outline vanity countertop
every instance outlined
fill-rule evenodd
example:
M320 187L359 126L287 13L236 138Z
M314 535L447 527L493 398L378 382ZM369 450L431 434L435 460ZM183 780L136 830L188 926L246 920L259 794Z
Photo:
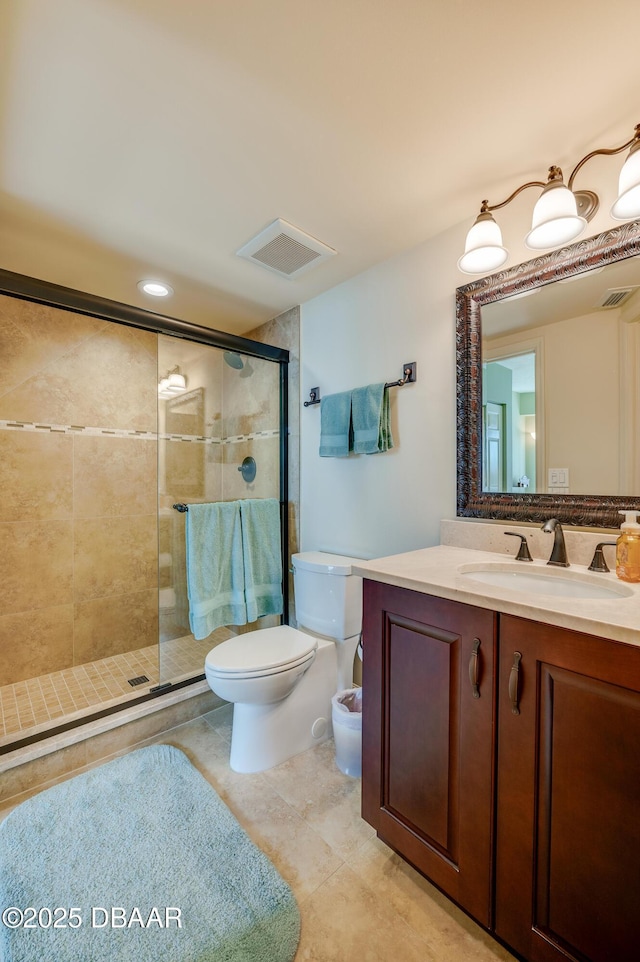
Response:
M464 603L607 638L640 647L640 584L629 584L618 579L614 572L594 573L579 565L572 565L567 571L588 576L593 582L630 589L630 596L601 599L562 597L528 592L476 582L461 573L460 566L508 563L513 568L513 556L486 551L442 545L366 561L353 566L353 573L368 579ZM539 559L531 564L521 562L523 569L537 569L537 574L554 571Z

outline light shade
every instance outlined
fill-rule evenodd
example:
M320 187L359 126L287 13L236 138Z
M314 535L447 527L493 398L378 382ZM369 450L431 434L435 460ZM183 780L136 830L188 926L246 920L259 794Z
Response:
M168 383L166 389L170 394L176 394L184 392L186 389L186 381L185 376L179 373L171 373L168 378Z
M158 397L167 399L172 398L186 391L186 379L184 375L180 373L178 365L174 369L166 373L160 380L158 386Z
M470 274L482 274L490 272L501 266L507 260L508 252L502 245L502 238L500 229L489 211L483 211L478 216L474 224L467 235L464 254L458 261L458 267L462 272Z
M575 196L560 179L550 181L544 188L534 208L532 219L532 228L525 238L525 243L528 248L538 250L552 248L572 241L583 231L587 223L586 219L578 215Z
M640 140L633 145L619 176L619 190L618 197L611 210L611 216L616 219L625 220L640 217L640 148Z

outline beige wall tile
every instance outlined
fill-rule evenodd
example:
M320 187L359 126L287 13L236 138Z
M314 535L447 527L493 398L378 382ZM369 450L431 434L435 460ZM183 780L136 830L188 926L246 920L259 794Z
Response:
M74 515L77 520L109 516L152 515L157 509L157 446L156 441L113 437L74 436L74 460L73 469L74 491Z
M1 398L0 416L12 419L50 423L150 431L156 431L157 370L155 361L148 350L141 350L141 334L146 333L150 339L156 338L152 333L135 331L122 325L104 324L101 330L83 341L66 354L45 365Z
M74 561L75 599L78 603L97 598L140 591L157 586L157 515L79 520L74 523Z
M73 579L73 538L71 521L56 521L23 523L17 521L0 523L0 583L2 587L2 612L6 614L68 604L72 603Z
M0 521L55 519L71 517L73 488L72 471L73 437L65 435L16 430L0 431L0 489L2 493L0 504Z
M158 637L158 599L157 590L149 589L144 591L126 593L91 600L74 606L74 639L73 664L78 665L156 644Z
M71 666L73 654L73 605L58 606L14 614L0 615L0 685L7 685Z
M223 465L223 500L230 500L256 498L279 498L280 487L279 437L267 437L243 442L229 443L223 446L225 463ZM250 456L256 461L256 475L254 481L250 483L245 482L239 469L244 458Z
M208 446L203 443L175 440L161 440L160 444L164 450L165 468L164 491L177 500L194 500L203 499L205 494L205 462Z
M107 327L108 323L98 319L0 294L0 351L3 361L3 372L0 398L14 390L25 381L48 366L55 366L60 358L72 351L83 341ZM7 418L2 404L0 400L0 418Z
M279 423L279 364L260 358L245 358L243 370L237 370L226 366L223 373L223 436L241 435L258 431L276 429Z

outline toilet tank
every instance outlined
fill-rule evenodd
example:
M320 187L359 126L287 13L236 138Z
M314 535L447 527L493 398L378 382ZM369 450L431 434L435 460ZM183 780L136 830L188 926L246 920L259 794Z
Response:
M362 559L316 551L293 554L292 559L294 571L294 591L296 619L300 626L325 636L337 639L346 639L360 633L362 622L362 578L351 573L351 567Z

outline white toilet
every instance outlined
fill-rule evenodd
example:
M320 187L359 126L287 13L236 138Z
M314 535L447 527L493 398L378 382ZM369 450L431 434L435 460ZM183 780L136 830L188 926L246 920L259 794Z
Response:
M212 690L222 698L234 704L230 765L233 770L244 773L265 771L331 736L331 699L335 691L352 687L354 659L362 625L362 578L352 574L351 566L361 559L320 552L304 552L293 555L296 619L304 631L284 625L241 634L214 647L205 659L205 675Z

